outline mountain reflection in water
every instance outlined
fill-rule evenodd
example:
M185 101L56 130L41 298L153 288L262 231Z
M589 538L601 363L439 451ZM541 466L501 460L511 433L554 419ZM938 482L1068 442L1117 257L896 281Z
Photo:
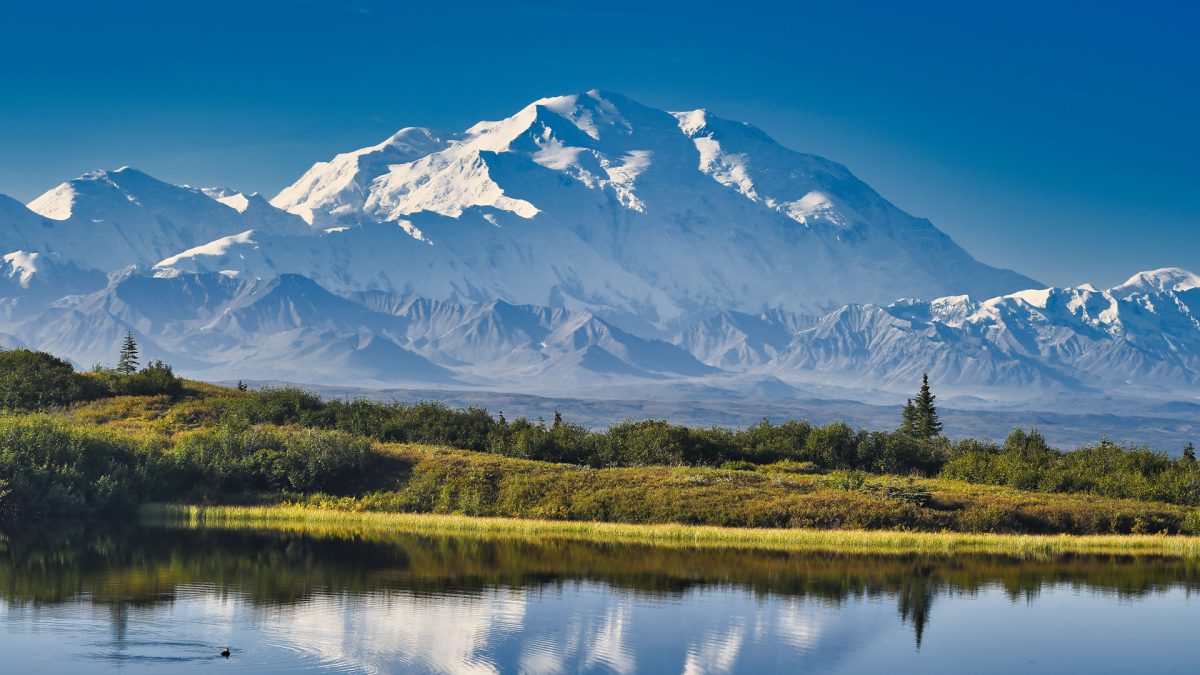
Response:
M1148 558L1079 557L1044 561L981 557L925 558L687 549L544 540L433 537L412 535L342 536L267 531L56 525L8 532L0 543L0 642L12 670L122 670L154 672L209 666L226 645L234 652L226 666L256 672L335 670L354 672L793 672L803 669L850 672L887 668L895 672L965 669L978 673L1087 667L1094 672L1158 667L1161 672L1189 670L1186 621L1192 591L1200 581L1200 567L1189 561Z

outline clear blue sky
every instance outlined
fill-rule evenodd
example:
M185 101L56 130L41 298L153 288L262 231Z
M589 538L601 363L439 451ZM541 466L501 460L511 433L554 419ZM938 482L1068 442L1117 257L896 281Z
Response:
M1200 11L1189 2L1088 2L800 3L708 2L666 3L423 3L311 0L283 2L96 2L16 0L5 4L0 26L0 191L24 200L89 169L132 165L171 182L230 186L272 195L317 160L377 142L398 128L413 125L457 130L481 119L505 117L538 97L602 87L669 110L707 107L720 116L753 122L787 146L839 160L903 209L929 218L984 261L1017 269L1051 284L1118 282L1138 270L1167 265L1200 269Z

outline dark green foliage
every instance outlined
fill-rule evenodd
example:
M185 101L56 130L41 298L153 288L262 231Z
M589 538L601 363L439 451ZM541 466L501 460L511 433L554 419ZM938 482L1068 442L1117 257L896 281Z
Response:
M134 506L146 497L152 484L152 453L135 442L94 429L78 428L46 416L32 415L0 419L0 515L1 520L53 514L74 514Z
M394 403L381 403L360 400L351 402L333 401L326 404L325 412L328 416L325 424L332 428L372 437L385 442L408 442L447 445L453 447L482 451L488 449L489 435L497 424L488 412L478 406L457 411L440 402L419 402L414 404Z
M664 465L717 466L731 460L764 465L782 461L811 462L818 470L856 468L873 471L935 473L943 463L945 439L922 441L905 434L855 430L841 421L820 428L796 419L777 425L765 420L744 430L690 428L658 420L626 421L596 432L567 421L557 411L550 425L543 420L493 418L484 408L453 409L438 402L403 403L362 400L326 400L298 388L270 388L222 400L219 405L225 416L256 424L294 425L344 431L382 441L441 445L526 459L600 467Z
M736 433L734 438L740 457L748 461L764 464L788 460L799 461L810 461L806 441L814 428L807 420L798 421L792 420L774 426L767 418L760 422Z
M174 468L173 481L183 489L204 493L229 494L272 491L343 493L363 483L377 459L366 439L335 431L301 430L287 432L230 421L212 429L185 436L170 453Z
M0 407L21 410L42 410L64 406L80 401L96 398L104 392L92 379L76 373L70 363L46 353L20 349L0 351Z
M927 507L932 500L932 495L927 488L911 479L904 482L891 481L878 484L876 488L878 494L887 499L920 507Z
M1196 462L1196 454L1193 442L1188 442L1182 452L1182 459L1189 462Z
M183 385L182 380L174 375L172 367L160 360L155 360L131 377L131 389L138 395L167 395L175 398L182 393Z
M824 468L838 469L849 468L860 468L857 459L857 450L861 436L844 422L835 422L826 426L813 428L806 439L806 456L801 458L811 461Z
M337 494L357 489L367 481L378 460L368 440L340 432L309 430L287 431L230 423L186 436L170 451L99 430L80 427L43 415L0 418L0 521L36 516L82 514L129 508L150 500L176 500L188 495L204 497L259 492L323 492Z
M721 464L719 468L723 470L746 471L756 471L759 466L749 461L741 460L731 460Z
M0 408L34 411L42 411L109 396L128 395L165 395L176 398L183 392L183 381L175 376L170 366L161 361L154 361L139 371L127 373L99 368L87 375L76 373L70 363L46 353L20 349L0 351Z
M604 464L608 466L655 465L712 465L723 459L722 448L705 432L671 424L661 420L646 420L638 422L626 421L613 426L609 429L604 447Z
M527 459L585 465L601 465L604 461L604 446L600 435L591 433L585 428L577 424L562 422L547 428L543 421L533 422L523 417L509 423L501 418L489 432L487 450L494 453Z
M325 412L326 405L318 395L294 387L283 387L279 388L265 388L254 392L248 396L227 399L221 402L225 411L232 416L240 418L252 424L265 424L284 425L299 424L305 426L325 426L328 418Z
M138 369L139 364L138 357L138 349L137 344L131 332L127 331L115 370L122 375L129 375L135 373Z
M99 370L92 374L107 396L149 396L164 395L176 398L183 392L183 380L175 376L171 367L160 360L155 360L139 371L125 374L118 370Z
M903 410L901 430L914 438L928 441L941 435L942 427L937 411L935 403L936 396L930 390L928 373L923 374L921 389L916 397L907 401Z
M979 483L1005 485L1032 491L1094 494L1103 496L1158 501L1188 505L1200 505L1200 465L1186 459L1175 460L1145 447L1124 446L1105 441L1069 452L1062 452L1048 446L1042 436L1035 431L1016 430L1009 435L1003 446L974 442L962 442L942 471L941 476Z
M438 402L422 402L411 404L392 402L377 402L363 399L350 401L339 400L323 401L319 396L295 387L260 389L247 395L220 400L220 406L228 416L239 418L253 424L296 425L308 427L339 430L388 442L406 442L447 445L464 449L487 451L489 447L489 436L497 424L483 408L456 410Z

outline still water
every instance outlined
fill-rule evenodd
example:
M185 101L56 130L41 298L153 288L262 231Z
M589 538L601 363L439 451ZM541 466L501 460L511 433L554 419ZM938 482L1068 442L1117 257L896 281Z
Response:
M1182 561L1081 558L1053 561L1020 561L985 557L936 559L686 550L576 543L393 536L378 538L237 530L200 530L135 526L117 528L58 526L6 533L0 540L0 644L4 672L178 672L557 673L564 672L669 673L825 673L1200 672L1200 609L1191 596L1200 583L1200 566Z

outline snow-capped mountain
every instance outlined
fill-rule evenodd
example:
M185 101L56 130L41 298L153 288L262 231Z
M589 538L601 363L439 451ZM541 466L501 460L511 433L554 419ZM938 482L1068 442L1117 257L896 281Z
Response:
M11 321L34 316L43 312L48 305L65 296L89 293L104 287L107 277L97 270L83 267L58 255L16 250L4 254L0 259L0 315Z
M783 148L754 127L718 118L702 110L676 114L652 109L618 95L593 92L538 100L505 120L480 123L457 135L407 128L381 144L319 163L271 201L328 233L319 239L256 232L160 262L160 267L189 271L230 271L254 278L300 272L338 293L372 289L458 302L506 301L590 311L630 328L668 330L728 309L753 313L775 308L810 313L852 302L889 302L900 296L935 297L955 292L985 297L1038 285L1026 277L979 263L930 223L901 212L837 163Z
M240 195L231 191L213 191L211 195L197 189L167 184L129 167L108 171L95 171L55 187L21 208L7 198L0 200L0 239L5 251L22 250L55 255L108 273L130 265L150 266L173 254L212 240L252 229L280 233L307 233L309 229L302 219L269 206L261 197Z
M1090 286L1028 290L977 302L964 295L924 301L906 300L886 305L849 305L804 323L787 316L742 317L738 321L724 314L685 331L673 339L708 364L750 372L768 372L792 382L835 382L842 386L902 390L926 372L943 386L990 395L1025 388L1032 393L1085 389L1138 391L1142 393L1185 391L1200 384L1200 276L1178 269L1161 269L1136 275L1127 282L1102 292ZM779 337L788 334L786 345Z
M380 144L320 162L271 200L232 189L173 186L130 168L93 172L58 186L25 206L0 194L0 345L28 345L68 356L81 365L111 361L126 330L136 334L147 358L165 358L188 375L211 378L289 379L322 384L388 385L414 383L513 391L632 395L651 385L699 398L714 390L786 398L801 391L908 392L924 371L951 391L996 400L1066 391L1117 391L1132 395L1189 397L1200 382L1200 277L1179 269L1152 270L1104 292L1088 286L1047 290L1027 277L979 263L931 224L901 211L835 162L786 149L750 125L722 120L703 110L673 113L646 107L619 95L593 92L538 100L508 118L452 133L407 127Z

